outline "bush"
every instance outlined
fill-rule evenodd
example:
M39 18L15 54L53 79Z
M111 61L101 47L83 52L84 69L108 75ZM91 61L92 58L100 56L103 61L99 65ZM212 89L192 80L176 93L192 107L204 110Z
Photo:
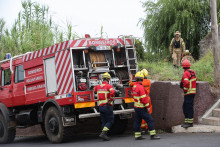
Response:
M151 63L147 62L143 62L139 63L139 69L147 68L145 69L147 69L149 73L149 77L147 78L154 80L166 81L179 80L177 81L181 80L181 79L183 73L183 69L181 68L177 68L179 69L174 68L171 63L167 62L164 62L161 61L157 62L153 62Z
M140 70L144 68L146 68L147 69L149 73L149 77L148 78L153 80L168 81L176 81L176 80L180 81L184 70L181 68L174 68L172 64L173 63L160 61L154 62L149 62L145 61L147 62L140 62L139 64L139 68ZM213 74L214 76L214 69L213 56L211 51L210 51L206 53L206 55L199 60L193 64L192 64L191 68L196 72L198 82L199 81L206 81L213 85L214 81Z
M208 81L212 86L214 83L214 62L213 55L212 51L208 51L205 56L200 59L200 60L196 62L192 65L192 69L194 69L195 70L197 75L197 79L200 81Z

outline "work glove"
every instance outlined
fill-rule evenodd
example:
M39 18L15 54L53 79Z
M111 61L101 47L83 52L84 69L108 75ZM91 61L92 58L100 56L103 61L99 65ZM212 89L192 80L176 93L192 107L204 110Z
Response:
M150 106L148 109L147 107L148 112L152 111L151 110Z
M150 111L150 104L148 103L145 105L148 111L149 113Z

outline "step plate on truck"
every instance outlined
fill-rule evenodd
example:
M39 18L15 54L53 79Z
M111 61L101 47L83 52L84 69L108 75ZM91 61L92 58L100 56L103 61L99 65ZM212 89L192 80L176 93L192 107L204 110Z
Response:
M123 114L127 114L135 112L134 111L134 109L127 109L123 110L116 110L112 112L116 115ZM81 114L79 115L79 119L89 118L93 117L97 117L100 116L100 113L91 113L89 114Z

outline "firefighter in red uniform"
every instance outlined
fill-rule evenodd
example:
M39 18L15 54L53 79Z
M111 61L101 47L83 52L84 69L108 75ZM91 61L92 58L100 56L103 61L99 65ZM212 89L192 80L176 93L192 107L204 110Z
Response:
M156 132L154 128L154 123L152 118L147 109L149 109L149 102L146 94L145 91L144 86L143 88L142 83L144 76L142 72L137 72L135 76L136 82L134 86L133 85L132 90L134 101L135 119L134 126L135 136L135 140L141 140L145 138L142 138L140 130L142 118L143 119L147 122L148 125L151 138L151 140L160 139L160 137L156 135Z
M114 90L112 85L109 84L109 79L110 81L111 77L109 73L104 73L102 76L103 81L102 84L98 85L94 87L94 92L97 93L98 100L99 100L98 102L100 114L102 125L102 131L100 135L98 136L100 137L104 140L106 140L107 141L111 139L107 136L107 133L111 127L114 121L113 107L113 102L115 95L115 90Z
M148 78L147 80L148 75L148 71L146 69L142 69L141 72L143 73L144 77L142 84L144 86L145 92L148 97L149 104L150 106L148 110L149 114L152 114L152 107L151 100L149 95L150 93L151 82ZM143 133L146 133L147 129L148 131L148 126L144 119L142 119L141 128ZM129 86L132 87L135 85L135 82L132 82L132 74L130 74L130 77Z
M183 112L185 117L185 119L184 124L180 125L184 128L193 127L194 107L193 109L194 103L194 99L196 92L196 80L197 80L195 71L191 70L190 67L191 66L189 60L185 59L182 63L182 66L184 70L183 76L180 85L180 87L183 88L184 94Z

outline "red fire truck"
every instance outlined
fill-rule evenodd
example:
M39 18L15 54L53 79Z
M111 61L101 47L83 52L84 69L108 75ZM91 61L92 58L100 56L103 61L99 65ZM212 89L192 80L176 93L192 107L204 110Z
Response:
M134 37L130 36L120 36L117 38L91 38L88 34L85 38L66 41L43 49L9 58L1 61L0 78L1 82L0 91L0 143L9 143L13 141L15 137L17 127L24 128L35 125L40 124L43 132L51 142L56 143L62 142L66 138L70 132L72 127L77 125L81 119L86 119L99 116L97 102L97 98L93 91L93 87L101 83L101 75L106 72L110 73L112 77L110 84L112 84L117 93L114 102L114 113L119 120L115 123L131 118L133 110L133 100L131 94L131 89L128 85L129 79L129 73L135 74L137 71L137 62L135 48ZM125 127L121 127L118 131L124 132Z

